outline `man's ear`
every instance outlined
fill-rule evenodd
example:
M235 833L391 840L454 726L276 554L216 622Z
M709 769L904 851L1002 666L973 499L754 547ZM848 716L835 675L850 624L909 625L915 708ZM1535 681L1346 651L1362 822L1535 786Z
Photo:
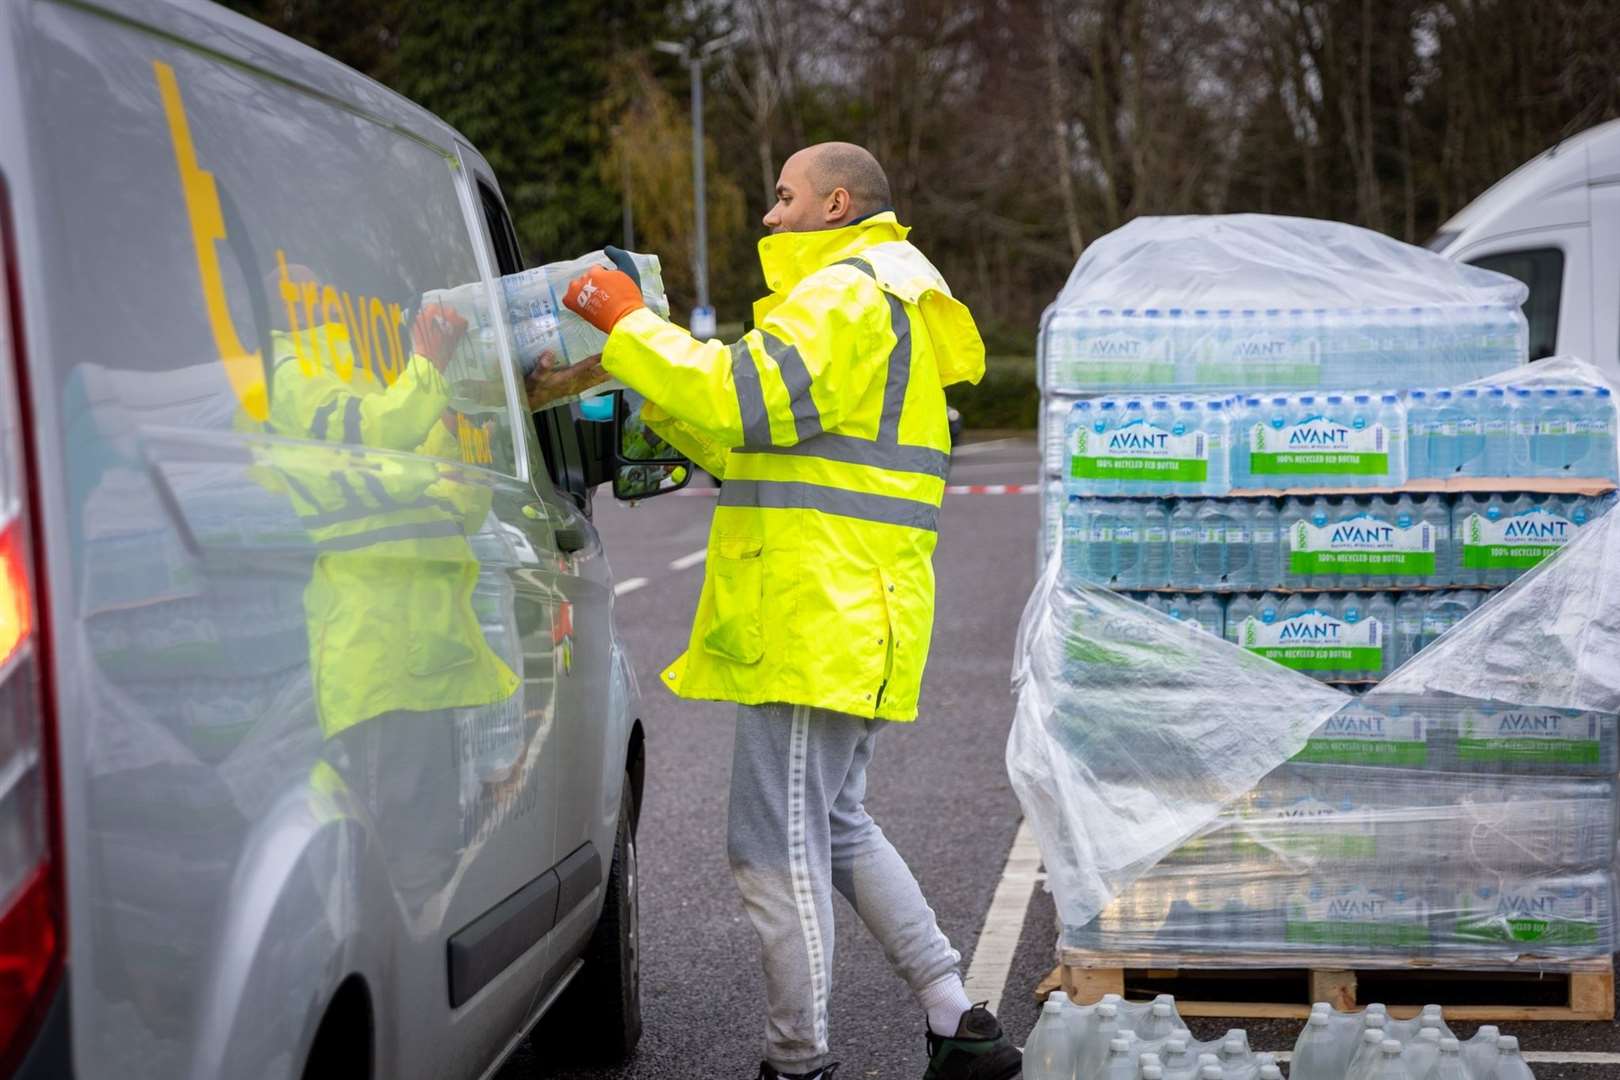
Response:
M850 194L845 188L838 187L828 196L825 208L825 219L828 223L839 221L848 216L852 201Z

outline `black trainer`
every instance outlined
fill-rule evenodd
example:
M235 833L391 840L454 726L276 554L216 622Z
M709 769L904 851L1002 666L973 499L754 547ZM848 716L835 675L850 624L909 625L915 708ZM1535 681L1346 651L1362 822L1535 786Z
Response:
M835 1062L816 1070L798 1074L788 1074L780 1073L766 1061L761 1061L758 1080L832 1080L839 1064Z
M1021 1076L1021 1054L1005 1035L996 1017L982 1003L974 1005L962 1018L953 1037L938 1036L930 1029L926 1034L929 1062L923 1080L1012 1080Z

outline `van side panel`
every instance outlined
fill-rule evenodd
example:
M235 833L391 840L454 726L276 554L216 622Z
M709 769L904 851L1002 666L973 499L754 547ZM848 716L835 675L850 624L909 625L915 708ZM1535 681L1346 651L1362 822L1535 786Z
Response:
M551 939L539 940L456 1011L448 1004L445 941L568 856L555 835L559 778L560 644L574 599L606 611L604 563L559 558L553 533L566 519L520 473L503 359L472 327L438 363L413 329L418 311L444 321L450 297L496 296L467 226L465 181L443 127L405 128L342 100L333 71L290 44L285 72L265 39L246 49L240 19L187 3L163 13L192 44L75 6L33 2L3 9L18 39L34 236L26 250L37 438L53 475L45 525L60 679L75 1066L85 1076L297 1076L327 993L352 972L368 979L391 1075L480 1075L543 991ZM388 92L355 76L355 98L392 109ZM318 69L320 94L298 83Z

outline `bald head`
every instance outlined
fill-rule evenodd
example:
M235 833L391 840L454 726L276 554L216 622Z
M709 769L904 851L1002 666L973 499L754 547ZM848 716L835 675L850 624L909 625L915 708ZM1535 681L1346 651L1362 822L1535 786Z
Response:
M784 164L777 185L777 203L765 217L763 223L774 231L807 231L836 228L865 215L887 208L892 200L885 171L870 152L857 145L844 142L828 142L810 146L795 153Z

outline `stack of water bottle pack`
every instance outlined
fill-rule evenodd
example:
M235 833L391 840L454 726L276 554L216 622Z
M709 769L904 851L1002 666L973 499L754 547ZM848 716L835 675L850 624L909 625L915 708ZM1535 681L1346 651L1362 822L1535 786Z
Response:
M1026 1080L1281 1080L1282 1072L1273 1054L1251 1050L1246 1031L1234 1028L1212 1042L1198 1041L1184 1025L1169 994L1150 1002L1129 1002L1110 994L1094 1005L1076 1005L1060 990L1049 995L1024 1049L1023 1074ZM1412 1019L1396 1019L1379 1003L1355 1012L1338 1012L1325 1002L1315 1004L1290 1057L1289 1080L1529 1080L1534 1075L1520 1053L1518 1040L1486 1024L1465 1042L1455 1038L1439 1005L1427 1005Z

